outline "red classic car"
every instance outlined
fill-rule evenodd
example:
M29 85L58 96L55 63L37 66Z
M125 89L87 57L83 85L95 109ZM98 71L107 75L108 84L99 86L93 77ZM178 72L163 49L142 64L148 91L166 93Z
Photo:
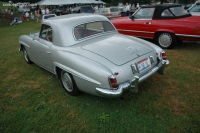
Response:
M156 44L163 48L171 48L179 42L182 41L200 41L200 16L193 16L183 9L181 5L175 4L164 4L162 5L156 5L140 7L136 12L128 17L124 17L113 19L111 20L119 32L123 34L130 35L143 38L147 38L155 40Z

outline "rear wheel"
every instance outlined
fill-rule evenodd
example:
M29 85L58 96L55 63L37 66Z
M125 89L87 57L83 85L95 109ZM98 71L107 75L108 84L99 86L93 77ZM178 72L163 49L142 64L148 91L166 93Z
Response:
M25 61L29 64L33 63L32 62L29 57L27 52L25 48L23 46L23 53Z
M156 41L157 45L158 45L163 48L166 49L170 49L174 47L177 43L177 40L175 36L174 35L174 34L166 32L161 32L163 33L158 33L155 39L156 39Z
M61 82L64 88L67 92L69 94L73 96L76 96L80 93L79 89L78 89L76 84L73 78L70 74L63 70L61 72L61 76L60 74L61 78Z

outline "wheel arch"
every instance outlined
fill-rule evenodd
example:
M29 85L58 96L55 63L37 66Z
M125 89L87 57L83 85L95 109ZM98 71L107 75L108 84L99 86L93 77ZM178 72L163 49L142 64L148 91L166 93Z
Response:
M61 77L61 71L63 70L70 74L74 79L75 81L75 77L74 76L78 77L87 81L92 82L96 84L100 84L98 85L102 84L98 81L94 79L93 79L90 77L79 72L68 67L58 63L55 63L55 73L58 79L62 78Z
M166 32L172 34L177 38L174 31L166 29L167 30L160 30L162 29L158 30L154 33L154 38L153 39L155 40L157 36L161 33Z
M179 39L174 32L170 30L166 31L167 30L164 31L160 30L155 33L153 41L162 48L166 49L170 49L175 48L173 47L179 43ZM161 34L167 34L171 37L169 38L172 38L172 40L170 44L166 46L165 47L162 43L161 45L159 41L158 40L158 39Z
M62 69L60 67L56 66L55 69L55 73L58 79L62 78L61 77L61 73Z

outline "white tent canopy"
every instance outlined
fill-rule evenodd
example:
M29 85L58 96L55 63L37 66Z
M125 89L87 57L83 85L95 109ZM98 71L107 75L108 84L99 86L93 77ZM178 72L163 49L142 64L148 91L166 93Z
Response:
M35 4L40 5L63 5L78 4L105 4L105 3L99 0L98 1L94 0L43 0L38 2Z

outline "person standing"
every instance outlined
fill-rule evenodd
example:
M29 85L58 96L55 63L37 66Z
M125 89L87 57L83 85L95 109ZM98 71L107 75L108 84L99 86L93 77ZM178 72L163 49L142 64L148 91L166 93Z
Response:
M130 7L128 3L126 3L126 9L125 7L126 15L127 16L129 16Z
M38 23L40 20L40 14L38 10L36 13L36 19Z
M27 12L25 13L26 19L28 22L29 20L29 13Z
M34 21L35 17L33 13L31 11L30 15L31 17L31 21Z
M41 13L42 16L45 15L45 9L43 8L41 8L41 11L42 15Z
M49 14L49 10L50 9L46 8L46 14Z

